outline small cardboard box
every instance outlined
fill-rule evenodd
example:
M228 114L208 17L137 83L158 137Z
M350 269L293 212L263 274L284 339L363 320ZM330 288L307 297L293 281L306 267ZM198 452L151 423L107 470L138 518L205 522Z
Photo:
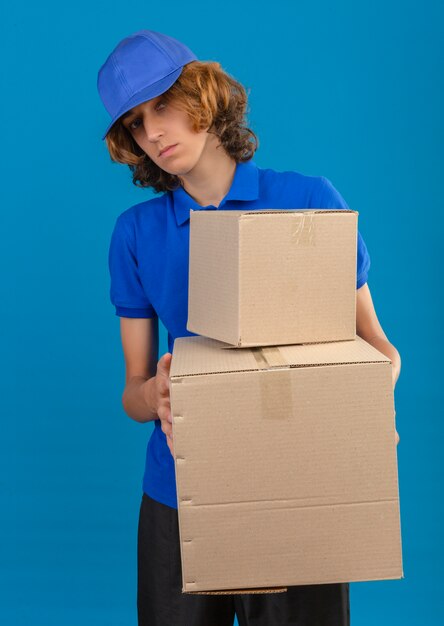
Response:
M269 210L250 211L218 210L191 211L190 219L189 296L187 329L192 332L219 340L238 347L278 345L355 339L356 335L357 212L349 210Z
M310 584L402 578L402 563L393 393L390 360L359 337L350 341L239 350L205 337L194 336L175 339L170 376L170 384L181 553L184 592L253 590Z

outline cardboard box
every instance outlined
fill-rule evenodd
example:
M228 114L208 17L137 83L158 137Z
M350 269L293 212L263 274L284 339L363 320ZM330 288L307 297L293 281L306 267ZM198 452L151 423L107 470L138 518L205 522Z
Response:
M355 339L356 335L357 212L349 210L270 210L251 211L191 211L190 220L189 299L187 329L192 332L219 340L238 347L278 345Z
M393 579L403 577L402 564L393 393L390 360L359 337L350 341L239 350L205 337L193 336L175 339L170 376L181 553L184 592L253 590L307 584Z

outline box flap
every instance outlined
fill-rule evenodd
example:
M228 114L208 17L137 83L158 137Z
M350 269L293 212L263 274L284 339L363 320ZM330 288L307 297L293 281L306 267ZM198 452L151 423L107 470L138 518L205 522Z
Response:
M322 208L304 209L291 208L285 209L278 209L269 208L265 209L261 209L249 211L235 210L218 210L217 215L228 215L232 217L240 217L252 215L270 214L271 213L276 214L293 212L310 214L311 213L335 213L339 212L356 213L358 216L360 212L349 209L320 209ZM217 212L211 211L207 211L214 216Z
M189 595L213 595L254 594L261 594L280 593L287 592L287 587L277 587L275 588L262 588L240 589L229 590L207 591L184 591Z
M247 371L256 371L262 369L269 369L357 363L390 362L389 358L384 355L357 335L355 340L312 344L299 344L258 348L234 348L222 342L201 336L181 337L175 340L170 375L171 379L202 374L206 374Z

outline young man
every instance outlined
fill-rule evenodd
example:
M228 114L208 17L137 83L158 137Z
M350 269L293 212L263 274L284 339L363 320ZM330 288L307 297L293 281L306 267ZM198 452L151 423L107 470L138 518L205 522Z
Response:
M122 400L127 415L139 422L155 421L155 427L148 444L138 534L138 613L140 626L232 626L236 613L240 626L276 626L289 623L307 626L343 626L349 623L349 588L348 583L291 587L284 594L190 595L181 593L181 572L171 418L169 396L169 368L175 338L193 334L186 330L188 286L189 210L288 208L349 208L327 178L258 168L252 159L259 141L245 123L247 100L245 89L214 62L200 62L185 45L160 33L144 30L127 37L115 48L99 71L98 90L111 119L104 135L112 160L129 165L135 185L152 188L161 195L131 207L117 217L110 244L111 300L121 321L121 335L126 367L126 382ZM358 232L357 267L357 333L393 360L393 386L400 374L400 357L395 347L388 341L375 312L367 282L370 259L363 239ZM168 331L168 352L158 360L158 323L160 318Z

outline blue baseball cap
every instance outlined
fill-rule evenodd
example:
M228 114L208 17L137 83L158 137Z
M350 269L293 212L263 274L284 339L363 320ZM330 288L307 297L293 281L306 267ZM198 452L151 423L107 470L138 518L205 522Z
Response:
M181 74L184 65L197 59L194 53L186 46L177 40L161 33L149 30L141 30L123 39L110 54L98 72L97 86L100 97L106 109L111 116L111 120L102 138L104 139L113 125L121 116L132 108L144 102L160 95L169 89Z

